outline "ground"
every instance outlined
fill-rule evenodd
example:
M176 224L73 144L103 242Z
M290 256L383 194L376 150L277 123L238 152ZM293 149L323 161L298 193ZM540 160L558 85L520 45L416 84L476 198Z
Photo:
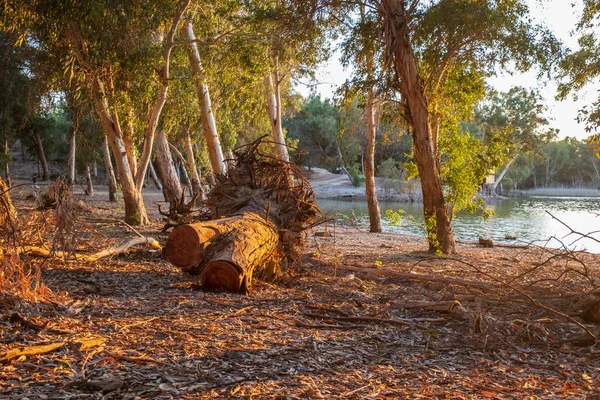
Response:
M42 281L54 294L46 301L6 300L0 307L0 358L7 350L36 345L65 342L64 346L45 354L18 357L0 363L0 399L68 399L91 398L119 399L272 398L290 399L323 398L449 398L600 398L600 349L581 326L598 336L599 324L585 323L576 315L590 299L600 267L600 256L586 253L563 253L541 248L503 247L483 248L471 243L459 243L457 256L431 256L423 239L388 233L371 234L359 228L328 225L309 231L301 259L275 283L255 282L248 296L199 291L195 278L181 273L161 258L161 252L140 245L120 255L90 263L23 257L24 262L42 267ZM105 202L101 193L81 204L76 225L68 236L76 239L78 252L91 253L123 243L136 235L125 226L108 218L119 218L123 214L122 205ZM26 191L14 196L23 222L37 212ZM139 232L164 243L168 235L159 233L162 223L155 218ZM54 233L48 230L31 244L52 243ZM86 350L76 343L86 339L101 339ZM146 201L154 218L156 192ZM54 211L45 211L36 221L52 220ZM27 322L15 320L15 312Z

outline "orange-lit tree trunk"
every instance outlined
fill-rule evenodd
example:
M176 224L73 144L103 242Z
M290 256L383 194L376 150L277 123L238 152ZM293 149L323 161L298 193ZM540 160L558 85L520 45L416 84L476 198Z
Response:
M175 169L175 165L170 150L168 140L164 131L160 130L156 133L156 156L157 172L162 184L162 189L165 201L169 202L178 200L181 196L182 190L180 182Z
M424 207L424 215L426 223L430 250L435 251L439 250L446 254L456 253L456 245L444 196L438 163L434 154L435 145L432 140L428 104L425 92L424 81L420 75L415 54L411 46L409 34L409 22L406 15L405 2L401 0L381 0L379 9L385 26L385 38L388 48L388 54L392 57L396 73L400 79L401 92L407 103L408 114L411 120L414 151L414 155L421 183Z
M375 151L377 124L376 108L373 90L370 88L366 110L367 128L367 147L366 156L364 164L364 168L366 189L366 196L368 207L370 226L370 232L382 232L381 214L377 196L375 180Z

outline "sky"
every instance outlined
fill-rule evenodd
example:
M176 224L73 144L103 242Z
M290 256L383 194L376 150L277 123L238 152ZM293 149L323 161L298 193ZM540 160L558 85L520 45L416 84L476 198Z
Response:
M584 139L590 135L585 129L585 125L576 123L578 112L583 106L588 105L598 98L599 83L590 84L577 94L576 100L571 97L560 102L555 100L556 90L556 84L552 82L538 81L535 70L527 73L501 73L489 79L488 84L500 91L507 91L514 86L519 86L538 89L543 97L548 108L546 116L550 121L549 127L559 129L559 139L568 136ZM573 31L579 19L581 6L572 7L573 0L548 0L540 2L539 0L526 0L531 10L531 14L535 21L543 24L550 28L566 47L573 49L577 49L577 35L573 35ZM345 82L351 75L351 71L343 69L339 61L339 53L334 53L328 61L320 65L316 74L316 92L325 98L332 98L336 88ZM307 96L311 90L307 85L297 84L297 89L302 95Z

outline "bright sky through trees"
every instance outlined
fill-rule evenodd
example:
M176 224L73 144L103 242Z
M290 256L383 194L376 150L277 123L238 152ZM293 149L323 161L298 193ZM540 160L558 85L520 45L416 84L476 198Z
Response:
M579 109L597 99L597 92L600 88L600 83L586 86L582 91L577 93L577 100L571 96L563 101L556 101L555 98L557 85L553 82L545 80L538 80L537 71L533 70L525 74L517 73L512 75L508 73L501 73L487 82L498 91L507 91L513 86L522 86L528 88L537 88L545 99L548 109L547 116L550 121L550 126L560 130L559 139L568 136L583 139L590 135L585 129L584 124L578 124L576 120ZM573 32L580 16L581 10L580 1L573 8L571 0L527 0L530 7L532 16L539 22L543 23L553 30L555 34L564 44L568 48L575 50L577 46L577 34ZM322 97L331 98L337 88L351 76L351 70L344 70L339 61L339 55L336 51L328 62L322 64L316 74L318 85L314 88ZM311 87L301 84L297 84L297 90L306 96L311 92ZM302 83L309 83L306 79Z

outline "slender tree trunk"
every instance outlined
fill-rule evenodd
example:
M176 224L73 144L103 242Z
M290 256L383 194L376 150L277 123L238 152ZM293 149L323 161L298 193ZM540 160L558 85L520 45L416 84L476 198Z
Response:
M273 139L275 143L275 148L279 159L285 162L289 162L289 156L285 142L281 122L281 108L280 83L278 80L278 71L276 67L275 74L275 81L274 83L270 72L264 79L267 96L267 110L272 130Z
M382 0L379 10L382 14L385 26L386 41L393 58L394 65L397 73L400 78L401 91L407 102L407 106L412 124L414 155L421 183L423 197L424 215L426 223L430 250L451 254L456 252L456 245L444 196L438 163L435 156L430 127L428 104L424 90L423 80L419 73L416 57L412 48L409 37L409 29L404 0Z
M96 179L98 176L98 169L97 162L94 158L92 171L93 173L93 175Z
M492 187L492 193L495 194L498 186L508 171L511 165L516 159L518 155L515 155L506 163L498 177L495 180L495 182Z
M92 196L94 194L93 183L91 175L91 169L88 162L86 166L85 176L86 184L85 194L88 196Z
M178 171L178 176L183 175L184 184L188 189L188 193L193 193L192 183L189 175L187 169L187 163L186 159L179 150L178 148L171 143L168 144L172 152L175 154L179 161L178 168L176 168L177 172L181 167L182 172L181 175Z
M44 149L42 140L39 134L36 133L34 138L35 140L36 150L38 157L38 159L41 165L42 171L42 180L47 181L49 178L49 172L48 165Z
M157 175L154 167L152 162L150 160L149 165L150 176L155 185L157 189L162 191L162 185Z
M192 191L192 195L198 194L198 199L204 200L205 195L203 191L200 177L197 166L195 160L192 144L191 138L189 132L187 132L185 142L185 149L187 164L187 166L190 171L191 175Z
M75 182L76 168L75 169L76 155L76 139L77 129L73 125L71 131L71 138L69 147L68 170L67 179L67 183L72 186ZM75 122L71 122L72 126Z
M102 150L105 162L106 176L109 192L109 201L114 202L116 201L116 194L117 184L114 170L112 164L108 142L106 135L103 135L103 141Z
M162 184L162 189L165 201L169 202L177 200L181 197L182 192L182 188L176 171L174 162L172 158L171 153L166 135L163 130L158 130L155 139L157 172Z
M209 90L204 78L199 51L196 43L192 43L188 48L188 56L194 78L194 82L201 111L201 116L203 128L203 132L206 142L213 174L222 175L226 173L226 166L213 112ZM195 40L195 36L192 23L188 21L184 29L184 33L190 41Z
M374 95L373 90L369 90L369 94L366 111L367 125L367 148L365 164L365 172L366 194L369 214L370 228L370 232L382 232L381 215L380 209L378 201L375 180L375 165L374 160L377 128L376 113L374 101Z
M9 162L10 158L10 150L9 146L8 141L9 140L5 139L4 163L5 171L6 184L7 184L9 188L12 187Z

